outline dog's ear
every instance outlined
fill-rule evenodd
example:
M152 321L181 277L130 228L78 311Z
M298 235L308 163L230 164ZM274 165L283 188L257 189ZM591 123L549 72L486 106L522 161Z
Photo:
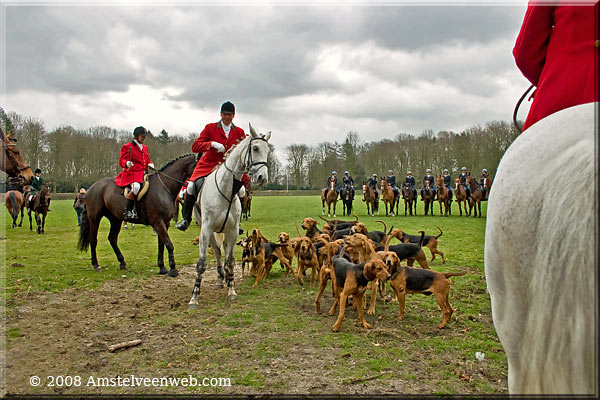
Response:
M375 275L374 271L374 267L373 262L370 261L366 263L363 269L363 275L369 280L373 280Z
M263 232L258 231L259 238L263 240L268 243L269 242L264 236L262 233Z

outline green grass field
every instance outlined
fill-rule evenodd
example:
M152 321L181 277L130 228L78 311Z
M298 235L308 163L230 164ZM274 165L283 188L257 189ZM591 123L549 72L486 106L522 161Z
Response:
M450 300L455 312L447 328L438 330L441 315L434 298L420 295L407 296L405 320L396 321L397 303L378 302L376 315L366 317L374 329L366 330L356 324L356 312L348 308L340 333L330 331L335 319L325 314L332 302L329 288L322 302L323 316L314 311L315 288L302 288L276 264L268 278L252 289L249 276L238 284L238 301L228 304L225 289L219 291L203 281L200 299L201 311L186 310L193 283L198 248L191 243L200 231L194 224L187 232L169 229L175 248L175 259L183 274L174 279L156 274L157 240L150 227L140 226L120 232L119 243L129 268L122 272L107 240L108 222L104 220L100 229L98 255L102 271L93 271L88 254L76 250L78 228L71 200L52 201L44 236L29 231L27 216L21 228L11 229L8 211L4 211L4 249L6 260L8 367L8 393L55 393L47 387L30 387L26 373L111 376L125 371L152 377L158 370L164 375L229 376L233 385L228 388L135 388L62 388L60 393L401 393L485 394L506 393L507 360L491 323L490 301L484 280L483 259L486 206L483 202L483 218L459 217L455 203L452 217L439 217L439 206L435 203L435 216L424 216L420 202L418 216L404 217L366 216L366 208L357 195L354 212L371 229L381 229L378 219L414 235L422 228L428 234L438 235L437 225L444 231L439 246L449 261L442 265L439 255L430 267L439 271L458 271L468 267L472 273L453 279ZM296 228L306 216L317 218L321 210L318 196L255 196L250 220L242 222L245 229L258 228L273 241L282 230L296 237ZM135 332L144 337L144 345L116 353L107 353L105 346ZM486 354L484 361L474 359L478 351ZM60 368L55 366L55 357L63 358ZM78 349L84 341L88 349ZM342 208L338 202L338 219ZM208 268L214 270L214 259Z

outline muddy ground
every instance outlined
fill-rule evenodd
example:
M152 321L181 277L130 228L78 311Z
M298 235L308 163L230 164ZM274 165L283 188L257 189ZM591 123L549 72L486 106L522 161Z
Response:
M178 278L156 276L145 279L129 279L107 281L94 290L70 289L56 294L48 293L19 292L10 297L7 314L7 347L6 380L8 393L21 394L62 393L66 394L93 393L228 393L251 394L263 393L326 394L346 393L367 394L379 393L428 394L450 390L460 393L478 393L482 381L496 393L506 393L505 373L491 370L457 354L425 349L421 355L394 359L397 365L384 365L379 373L371 373L359 378L344 375L352 369L358 357L376 357L376 351L353 348L349 331L368 336L375 347L396 345L406 338L399 336L393 317L368 317L375 322L372 330L364 331L357 327L355 312L349 310L340 335L331 337L332 316L314 316L314 293L308 291L290 299L290 312L310 314L313 322L285 325L279 325L268 320L277 316L253 314L247 318L241 305L250 298L241 294L237 301L230 303L224 301L228 289L215 289L216 273L214 268L207 270L199 300L206 307L196 311L187 310L187 304L195 277L194 265L181 267ZM89 385L89 377L130 376L142 377L231 377L231 387L96 387ZM423 329L405 329L408 337L428 336L438 340L465 335L458 322L454 328L439 330L434 325ZM291 279L283 278L260 282L266 299L296 285ZM80 376L81 385L68 387L49 387L48 376ZM114 352L108 350L107 346L140 338L142 345ZM443 366L452 366L450 375L429 364L431 357ZM29 383L32 376L40 376L41 384L35 387ZM339 346L321 342L325 336L340 342ZM453 381L449 389L439 385L445 378ZM327 294L322 306L327 312L331 297ZM238 288L241 272L237 265L236 278ZM482 317L482 323L491 324L490 318ZM340 362L345 365L343 371L336 368Z

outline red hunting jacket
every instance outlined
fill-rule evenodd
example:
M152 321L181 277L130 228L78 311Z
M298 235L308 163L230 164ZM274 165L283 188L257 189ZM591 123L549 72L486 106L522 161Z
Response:
M150 161L147 145L143 145L143 150L140 150L139 146L133 141L132 141L122 146L119 161L119 166L124 170L115 177L115 183L117 186L124 187L134 182L143 182L143 174L147 172L147 165L153 161ZM127 161L133 161L133 166L129 170L126 166Z
M195 153L204 153L198 162L189 181L194 181L199 178L209 175L218 164L224 160L224 152L220 153L215 149L211 147L211 142L215 141L225 146L225 151L229 150L232 146L242 141L246 136L242 129L232 124L228 139L224 133L220 120L219 122L207 124L199 136L192 145L192 151ZM242 181L246 187L250 178L245 173L242 177Z
M537 87L530 110L524 125L524 130L539 120L562 109L590 102L598 101L598 82L594 79L599 65L594 62L598 55L598 35L595 29L594 19L598 12L598 0L587 6L560 5L560 1L554 6L536 5L536 0L530 0L526 15L513 51L517 66L528 80Z

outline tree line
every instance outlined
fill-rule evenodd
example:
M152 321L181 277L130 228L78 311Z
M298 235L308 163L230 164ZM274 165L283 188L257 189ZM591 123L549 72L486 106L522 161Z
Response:
M361 143L358 132L347 132L344 142L325 142L312 146L305 144L294 144L286 147L287 166L286 171L289 189L306 188L316 189L325 187L327 179L334 170L338 175L338 184L341 184L344 171L349 171L354 180L355 184L359 186L375 173L380 178L387 175L388 170L393 170L398 183L403 182L409 169L420 186L427 169L431 169L433 175L441 175L444 168L448 169L451 176L456 177L463 166L473 175L479 177L483 168L487 169L489 174L493 176L503 154L520 133L511 123L504 121L491 121L482 126L474 126L461 132L443 131L435 133L431 130L427 130L416 136L406 133L397 134L393 139L385 138L375 142Z
M71 126L61 126L51 131L47 130L43 121L37 117L23 116L13 112L6 114L2 110L1 121L5 132L13 131L17 140L17 144L24 158L34 170L39 167L45 180L51 182L53 192L73 193L82 187L87 187L103 177L115 177L121 169L118 165L121 145L133 140L132 131L119 130L106 126L97 126L86 129L76 129ZM181 155L191 153L192 144L200 133L190 132L183 136L171 135L164 129L156 134L149 130L145 143L149 149L150 158L158 168ZM272 152L267 161L271 164L279 163L270 167L276 171L282 167Z
M363 143L358 133L353 131L348 132L342 142L324 142L313 145L305 144L293 144L285 148L285 165L277 158L272 145L268 160L269 182L264 189L318 189L325 186L327 178L334 170L338 172L339 183L345 170L349 171L358 186L375 173L379 177L386 176L389 169L393 170L399 182L403 181L407 171L411 170L419 184L427 168L431 168L434 175L441 174L446 167L452 176L456 176L463 165L474 175L479 176L482 168L486 168L490 174L494 175L499 161L506 150L519 133L510 123L503 121L491 121L482 126L475 126L460 132L426 130L417 136L406 133L399 133L394 137ZM75 192L81 187L87 187L101 178L115 176L121 170L117 163L121 146L132 139L132 131L119 130L106 126L97 126L84 129L77 129L70 126L61 126L49 132L41 119L12 112L6 114L1 109L0 121L5 132L13 131L18 141L18 146L25 159L34 169L38 167L42 170L45 180L52 182L54 192ZM158 167L179 156L191 152L191 145L200 133L190 132L184 135L171 135L164 129L157 133L149 132L146 140L152 161Z

